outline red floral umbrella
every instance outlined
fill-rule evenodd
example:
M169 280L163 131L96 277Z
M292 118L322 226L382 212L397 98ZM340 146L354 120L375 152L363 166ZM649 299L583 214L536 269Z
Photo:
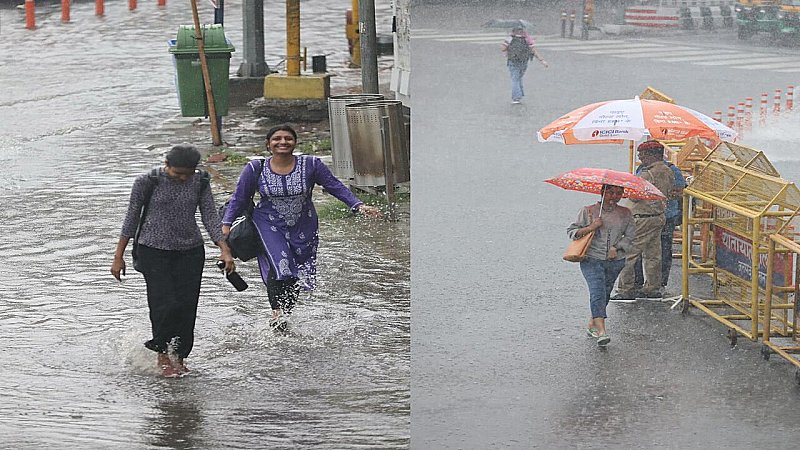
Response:
M658 188L651 183L631 173L599 168L581 168L566 172L544 181L559 187L569 190L600 194L604 184L619 186L624 188L623 197L646 200L662 200L666 198Z

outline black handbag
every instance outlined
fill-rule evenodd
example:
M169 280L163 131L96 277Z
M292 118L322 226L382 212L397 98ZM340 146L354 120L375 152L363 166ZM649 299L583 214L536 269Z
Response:
M232 222L230 230L226 240L231 251L232 256L242 261L248 261L264 253L264 247L259 233L252 219L252 215L255 206L251 198L251 200L244 214L238 217ZM260 178L265 162L266 161L262 160L256 179ZM220 217L224 217L224 212L231 200L228 200L220 213Z
M263 244L257 229L252 219L253 205L251 203L244 215L237 217L233 222L229 233L227 239L228 246L230 247L232 256L242 261L248 261L264 253Z

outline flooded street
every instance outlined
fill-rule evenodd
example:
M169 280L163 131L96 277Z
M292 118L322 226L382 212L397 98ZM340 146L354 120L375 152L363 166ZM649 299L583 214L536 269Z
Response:
M322 221L318 289L310 296L302 296L289 335L277 335L267 327L269 307L254 261L238 265L251 288L238 294L212 266L217 248L208 246L193 352L187 362L193 373L178 380L157 377L154 354L141 345L150 335L143 278L131 268L121 284L108 271L134 176L160 164L165 146L177 143L172 121L179 113L167 40L173 38L179 24L191 24L190 6L171 1L163 11L142 2L136 12L128 12L126 2L107 2L105 19L93 17L94 3L74 3L71 24L61 24L58 9L40 5L36 31L26 30L19 12L0 8L0 86L0 224L2 264L0 271L0 448L72 447L77 448L332 448L357 447L408 448L409 440L410 382L410 281L408 224L356 219ZM344 11L350 4L333 5L317 0L303 2L303 16L318 13L302 36L310 54L333 52L329 66L345 58ZM284 43L282 5L270 4L265 11L268 64L277 64ZM240 52L241 2L229 0L226 4L226 33ZM200 2L200 17L212 21L209 3ZM232 73L241 62L241 55L233 54Z

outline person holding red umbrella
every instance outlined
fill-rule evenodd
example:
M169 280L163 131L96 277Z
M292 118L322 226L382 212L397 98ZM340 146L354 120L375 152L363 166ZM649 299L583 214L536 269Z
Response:
M607 346L610 340L605 327L606 311L615 282L625 264L626 254L632 249L635 232L635 226L631 211L627 208L617 204L625 192L624 187L608 184L602 184L601 201L582 208L576 221L569 226L567 231L570 238L576 240L593 231L595 232L585 257L580 263L580 268L589 289L591 317L587 329L588 336L597 339L598 346Z

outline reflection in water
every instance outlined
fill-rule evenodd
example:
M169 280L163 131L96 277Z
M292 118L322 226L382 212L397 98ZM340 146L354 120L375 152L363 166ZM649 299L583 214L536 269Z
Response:
M146 429L142 434L149 437L148 445L177 449L204 448L203 440L199 439L198 432L202 427L203 419L201 412L191 395L184 398L174 398L158 400L155 405L157 414L147 418ZM164 394L169 395L169 391Z

